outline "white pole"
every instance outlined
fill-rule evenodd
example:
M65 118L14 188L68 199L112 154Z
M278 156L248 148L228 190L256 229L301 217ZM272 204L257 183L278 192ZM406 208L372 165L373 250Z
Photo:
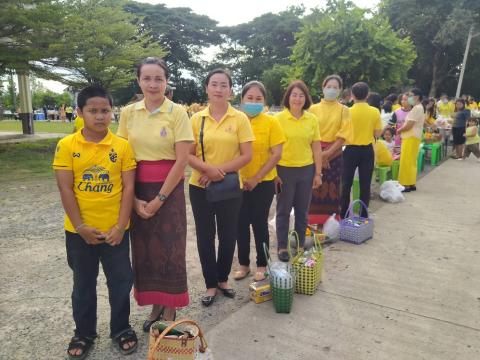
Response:
M470 44L473 34L473 25L472 25L469 32L467 40L466 47L465 51L462 65L458 83L455 97L459 99L460 95L464 74L469 50Z

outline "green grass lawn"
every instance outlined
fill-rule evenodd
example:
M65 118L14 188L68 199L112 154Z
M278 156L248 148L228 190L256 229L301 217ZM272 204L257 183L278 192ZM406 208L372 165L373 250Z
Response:
M10 143L0 144L0 182L26 180L30 180L38 178L54 177L53 171L51 166L55 149L58 139L47 139L32 142Z
M72 133L73 129L73 123L63 122L54 122L38 121L34 121L34 133ZM15 120L2 120L0 123L0 131L22 132L22 125L21 121ZM110 129L115 133L119 124L113 123L110 125Z

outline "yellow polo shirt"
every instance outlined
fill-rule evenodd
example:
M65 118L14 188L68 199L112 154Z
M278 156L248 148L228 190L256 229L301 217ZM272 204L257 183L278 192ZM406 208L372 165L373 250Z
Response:
M286 141L283 147L282 156L278 164L279 165L287 167L301 167L313 164L314 162L313 154L311 146L312 142L321 140L320 135L318 121L317 117L313 114L307 111L304 111L302 116L298 119L293 116L286 107L283 111L275 115L279 122L284 132L286 139Z
M392 107L392 112L394 112L402 107L401 106L400 104L393 104Z
M382 126L380 112L377 108L371 106L365 102L355 103L350 109L353 128L353 136L351 140L347 142L347 145L368 145L375 142L374 134L374 130L381 130Z
M255 139L249 119L244 113L235 109L230 104L227 111L219 123L210 115L209 106L193 115L191 120L196 147L196 156L202 160L202 152L199 139L202 117L205 117L204 132L204 138L203 138L205 158L206 163L213 165L220 165L232 160L240 155L240 144L254 141ZM189 184L196 186L202 187L198 182L201 175L198 170L193 168Z
M121 172L135 169L136 165L132 149L128 141L115 135L109 130L102 142L96 143L87 141L80 131L65 137L58 142L52 167L56 170L66 170L73 171L74 180L73 189L79 206L82 219L85 224L94 227L103 232L107 231L118 222L123 187L122 183ZM76 232L69 218L65 215L64 229L71 232Z
M449 101L446 104L441 101L437 104L437 113L443 117L448 117L452 116L455 109L455 105L454 103Z
M128 140L134 150L136 161L176 160L175 143L183 141L193 142L194 141L190 120L186 112L181 105L176 104L166 98L163 103L157 110L150 113L146 108L144 100L132 104L125 107L121 112L117 135Z
M323 142L333 142L340 138L347 140L345 141L351 140L353 133L353 128L352 126L349 108L341 104L337 101L331 101L321 100L321 102L310 107L308 111L314 114L318 118L319 124L319 130Z
M255 139L253 143L253 156L251 162L239 171L241 176L244 180L254 177L265 164L271 156L270 149L273 147L284 143L286 139L282 129L277 119L270 115L262 113L250 120ZM275 166L261 181L269 181L274 179L277 175Z
M83 128L84 126L84 119L82 117L78 116L77 116L74 121L74 131L76 132Z

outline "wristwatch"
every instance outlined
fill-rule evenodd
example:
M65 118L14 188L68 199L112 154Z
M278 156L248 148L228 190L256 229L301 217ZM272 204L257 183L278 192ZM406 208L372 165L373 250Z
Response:
M158 197L160 201L165 202L167 199L169 197L163 194L159 193L158 192L157 197Z

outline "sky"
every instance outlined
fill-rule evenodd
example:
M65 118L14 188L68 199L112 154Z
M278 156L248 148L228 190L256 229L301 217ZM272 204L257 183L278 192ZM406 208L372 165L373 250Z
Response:
M269 12L277 13L286 9L292 5L299 5L303 4L307 10L315 7L324 8L328 0L302 0L298 1L288 0L242 0L238 1L220 0L138 0L136 1L154 4L164 4L168 7L190 7L194 13L205 15L219 22L219 26L231 26L251 21L255 18ZM42 80L41 82L46 88L56 92L61 92L66 86L56 81ZM352 0L356 5L363 8L373 8L378 4L379 0Z

